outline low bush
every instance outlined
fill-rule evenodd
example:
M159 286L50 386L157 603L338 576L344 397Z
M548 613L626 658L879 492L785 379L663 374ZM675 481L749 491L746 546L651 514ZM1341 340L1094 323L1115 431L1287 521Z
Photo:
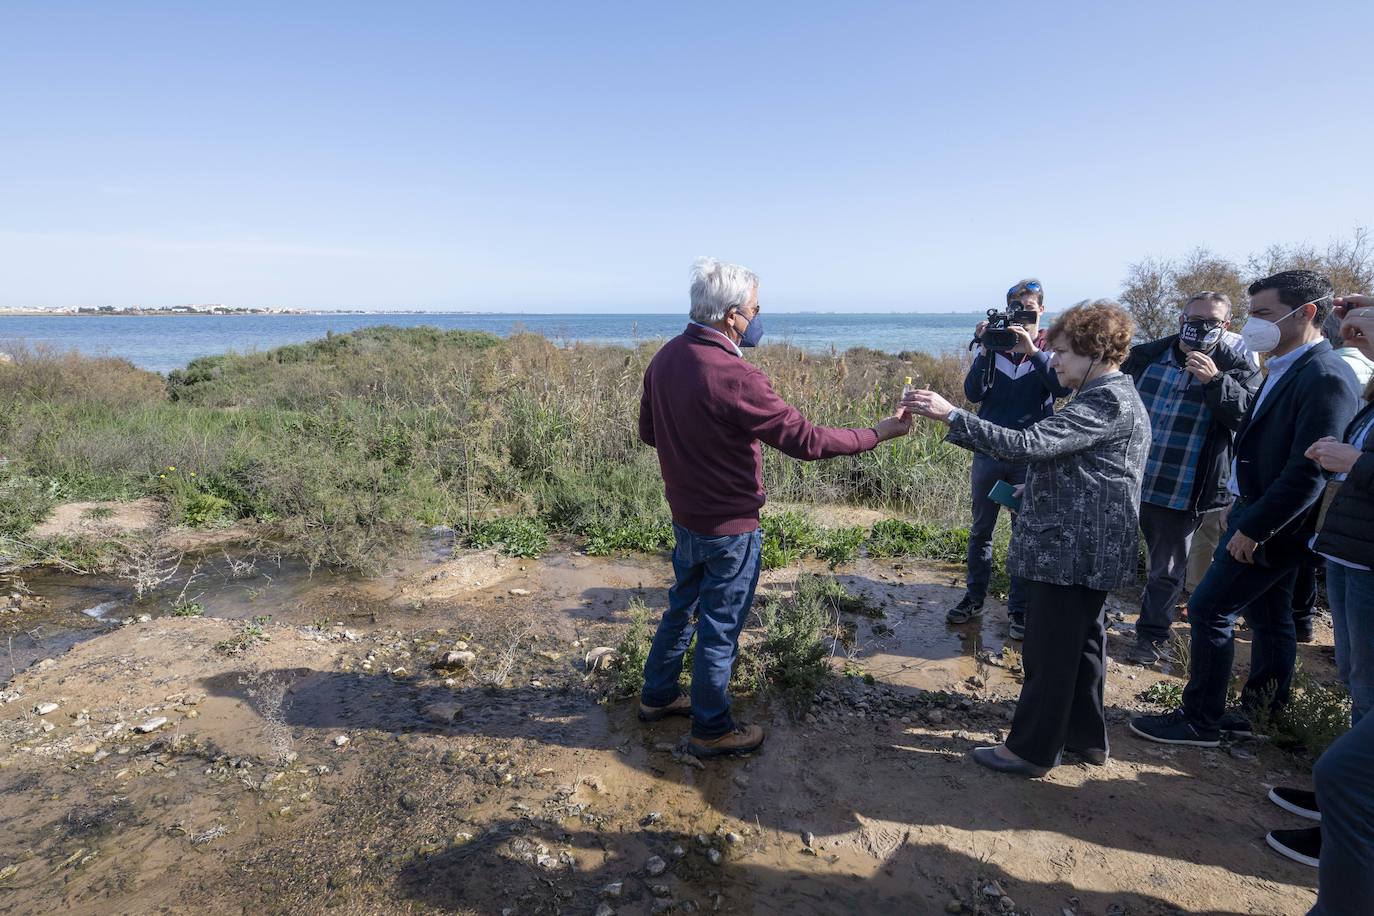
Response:
M809 706L830 672L829 651L822 637L835 616L833 580L828 577L802 576L792 596L764 604L755 611L763 637L741 660L746 682L759 689L773 691L795 712L800 712Z
M548 531L540 519L522 518L501 518L478 523L467 533L465 540L468 546L481 549L499 545L506 554L517 557L536 558L549 547Z
M866 546L868 554L873 557L914 557L933 560L960 561L966 558L969 534L967 528L952 529L894 519L888 519L873 524Z
M644 682L644 667L648 657L653 635L649 625L650 611L639 598L631 599L629 610L630 622L616 646L614 690L621 697L636 697L640 695Z
M1167 711L1173 711L1182 707L1183 699L1183 683L1175 681L1161 681L1152 685L1140 694L1140 699L1160 707Z
M550 530L584 536L593 552L666 549L666 511L655 453L637 439L641 374L657 347L561 346L534 335L496 336L422 328L373 327L261 353L219 355L195 361L165 379L120 361L13 347L14 362L0 365L0 453L11 459L0 485L0 529L16 535L28 530L54 502L82 499L120 500L152 495L165 501L174 524L209 524L242 516L269 523L282 546L311 563L374 569L423 525L446 524L465 529L497 513L537 518ZM938 528L966 526L968 507L946 494L966 488L969 453L944 444L939 429L925 423L905 437L860 456L802 463L765 448L764 481L771 498L786 503L840 503L881 508ZM957 392L963 357L892 356L866 350L814 355L780 344L750 353L780 393L817 424L867 427L894 408L903 375L919 374ZM862 550L855 530L826 534L799 514L766 521L770 569L816 554L833 565L854 559ZM171 483L160 477L168 466L197 474Z
M585 550L591 556L602 556L626 552L656 553L671 549L675 543L671 522L665 518L647 520L638 518L613 525L599 522L588 525L582 532L585 539Z
M854 560L859 556L860 549L868 536L868 530L861 526L849 526L824 530L821 535L820 542L815 549L816 556L827 562L831 569Z
M767 570L782 568L793 565L820 545L822 541L822 530L802 514L790 511L761 517L760 524L763 532L762 567Z
M1322 684L1299 665L1295 673L1289 701L1283 709L1271 719L1253 723L1261 732L1270 735L1276 746L1292 751L1312 762L1316 761L1333 742L1350 729L1351 704L1349 696L1341 686Z

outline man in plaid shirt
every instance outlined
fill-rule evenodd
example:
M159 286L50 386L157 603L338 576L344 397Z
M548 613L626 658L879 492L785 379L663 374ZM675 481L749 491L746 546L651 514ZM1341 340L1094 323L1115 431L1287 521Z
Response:
M1206 514L1224 509L1232 501L1228 490L1233 432L1238 428L1260 383L1260 375L1246 357L1221 341L1230 319L1231 303L1223 293L1199 293L1185 303L1178 334L1135 347L1121 370L1132 376L1151 422L1152 440L1143 479L1140 518L1149 556L1149 570L1137 627L1137 644L1131 658L1143 664L1153 663L1173 621L1174 608L1183 584L1191 538Z

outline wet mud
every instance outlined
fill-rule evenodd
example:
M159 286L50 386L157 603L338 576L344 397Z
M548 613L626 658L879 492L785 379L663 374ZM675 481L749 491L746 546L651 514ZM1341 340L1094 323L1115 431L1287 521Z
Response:
M796 715L764 696L739 700L736 715L769 729L766 745L751 758L701 761L682 752L686 720L638 723L634 701L614 698L606 675L586 671L585 653L618 640L633 599L662 608L670 573L663 557L598 559L559 549L534 562L484 553L452 557L440 538L368 580L332 575L261 557L205 554L197 568L140 603L122 583L53 574L29 577L18 607L0 618L19 653L0 693L0 912L628 914L711 912L764 914L922 912L1048 913L1305 912L1314 899L1315 872L1272 855L1262 836L1286 817L1263 800L1268 785L1306 781L1296 761L1261 742L1213 751L1163 748L1128 738L1124 725L1146 687L1171 675L1112 660L1108 677L1114 758L1104 767L1070 764L1030 783L976 769L964 755L1004 735L1019 687L1019 655L994 602L981 621L950 628L943 615L960 593L957 567L860 560L837 573L850 592L865 596L868 612L845 614L832 660L836 673L811 707ZM787 592L798 571L765 574L763 593ZM176 602L194 594L201 616L174 616ZM1111 651L1129 645L1127 613ZM462 663L434 667L449 652Z

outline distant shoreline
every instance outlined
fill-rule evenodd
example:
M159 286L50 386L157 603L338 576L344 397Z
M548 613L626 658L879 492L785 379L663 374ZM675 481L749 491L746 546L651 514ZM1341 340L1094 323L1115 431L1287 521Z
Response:
M375 310L237 309L209 310L141 309L119 309L108 311L86 309L0 308L0 317L240 317L345 316L367 317L374 316L443 316L533 318L660 318L687 317L676 312L530 312L421 310L417 309ZM881 311L875 312L806 310L793 312L775 311L769 313L791 317L814 316L955 316L972 315L981 317L983 310L925 311Z

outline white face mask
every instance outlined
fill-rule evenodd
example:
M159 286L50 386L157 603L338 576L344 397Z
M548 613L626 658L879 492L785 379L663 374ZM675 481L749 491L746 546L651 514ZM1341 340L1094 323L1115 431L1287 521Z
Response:
M1261 318L1249 318L1241 330L1241 335L1246 346L1251 351L1257 353L1268 353L1281 343L1281 331L1278 324L1306 306L1329 298L1325 296L1311 302L1300 305L1276 321L1271 321Z

